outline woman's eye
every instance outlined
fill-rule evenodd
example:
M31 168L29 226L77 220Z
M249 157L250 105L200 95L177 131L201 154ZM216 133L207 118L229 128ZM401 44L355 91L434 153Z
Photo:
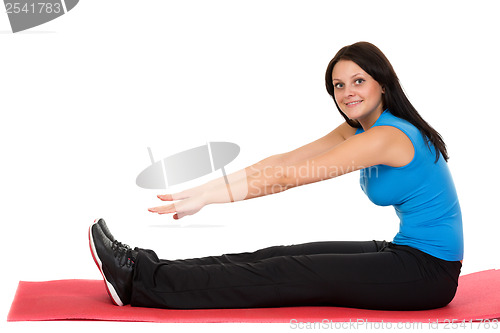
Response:
M359 85L360 84L364 82L366 80L362 79L356 79L355 82L355 84Z
M344 86L343 83L337 83L333 86L338 89L344 88L342 87Z

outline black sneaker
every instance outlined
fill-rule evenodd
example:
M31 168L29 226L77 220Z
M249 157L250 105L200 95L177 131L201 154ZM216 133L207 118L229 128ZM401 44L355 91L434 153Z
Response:
M133 250L127 245L125 245L115 240L111 241L105 234L98 223L93 223L89 229L89 237L90 249L95 262L99 269L104 279L107 291L112 300L115 305L122 306L130 303L130 299L135 258L137 255L137 251Z
M110 239L112 242L116 240L115 239L113 235L112 235L105 222L104 219L101 218L99 219L94 220L94 223L98 223L101 228L101 229L108 239Z

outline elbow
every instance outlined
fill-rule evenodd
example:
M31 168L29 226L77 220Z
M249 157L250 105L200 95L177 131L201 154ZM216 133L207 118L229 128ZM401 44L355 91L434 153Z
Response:
M284 191L289 189L295 187L302 185L302 173L308 170L299 170L296 165L292 164L290 160L285 153L277 156L278 161L279 161L273 169L273 175L272 179L275 187L281 191Z
M290 188L295 187L294 182L295 179L287 172L287 167L282 165L274 165L262 169L260 175L257 177L260 189L262 190L265 195L271 194L275 194L286 190Z
M293 181L292 179L285 175L277 175L267 182L266 188L266 192L270 194L274 194L282 192L294 187L297 186Z
M274 180L275 185L280 191L284 191L289 189L300 185L299 183L299 179L296 174L292 169L291 167L284 165L280 168L276 172Z

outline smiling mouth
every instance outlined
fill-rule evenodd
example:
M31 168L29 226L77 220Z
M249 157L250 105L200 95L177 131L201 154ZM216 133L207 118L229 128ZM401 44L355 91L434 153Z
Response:
M353 106L358 104L362 102L362 100L357 100L359 101L348 102L350 103L345 103L346 106Z

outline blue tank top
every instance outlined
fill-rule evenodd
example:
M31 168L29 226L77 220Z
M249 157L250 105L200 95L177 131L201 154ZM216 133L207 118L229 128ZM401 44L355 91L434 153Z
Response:
M429 142L430 150L426 143L424 137L416 127L407 121L397 117L385 109L373 126L393 126L402 131L412 142L414 149L414 156L410 163L401 167L393 167L385 165L378 165L360 170L360 180L361 188L373 203L382 206L393 205L400 220L399 230L392 242L398 245L407 245L441 259L449 261L459 261L463 259L463 232L461 211L454 183L446 162L440 153L439 160L435 163L436 156L433 144ZM364 129L358 128L356 134L363 133Z

